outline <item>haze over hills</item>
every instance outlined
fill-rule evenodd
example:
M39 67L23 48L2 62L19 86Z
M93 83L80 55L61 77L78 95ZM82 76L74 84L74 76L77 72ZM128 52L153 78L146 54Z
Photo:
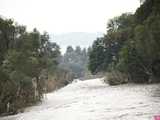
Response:
M54 34L50 34L50 38L52 42L56 42L61 48L61 52L64 53L67 47L68 46L70 45L74 47L77 46L81 46L82 48L86 48L92 45L93 41L96 40L97 37L99 37L103 36L103 33L99 32L92 33L84 32L68 32L70 33Z

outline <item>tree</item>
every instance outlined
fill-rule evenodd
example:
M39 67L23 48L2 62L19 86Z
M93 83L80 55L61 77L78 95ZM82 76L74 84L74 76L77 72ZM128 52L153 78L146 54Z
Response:
M94 42L92 46L92 49L89 54L89 64L88 66L90 71L94 74L100 71L104 70L105 67L103 65L105 58L105 50L103 40L103 38L99 38L95 41Z
M133 15L128 13L124 14L120 15L122 16L116 17L110 20L107 26L107 35L106 35L102 38L97 39L93 44L92 49L89 56L89 69L93 72L91 73L97 72L106 71L110 70L113 64L117 64L119 60L119 53L121 49L125 43L129 38L133 36L133 32L132 34L133 29L132 26L134 26L134 22Z
M3 59L4 61L4 56L6 52L12 45L10 45L14 42L14 38L15 28L13 24L13 21L10 19L6 19L6 20L2 18L0 18L0 43L1 41L0 48L0 64L2 64Z
M84 77L88 62L88 57L86 49L84 49L82 50L80 46L76 46L75 50L74 48L73 50L72 46L68 46L65 54L62 56L60 65L58 65L62 68L64 68L71 73L72 73L73 77L76 78Z
M131 82L137 82L141 83L151 81L157 82L159 80L160 68L160 47L159 49L160 44L159 42L160 36L160 32L159 34L160 28L159 22L160 16L160 7L159 0L145 0L141 6L136 10L135 14L122 14L121 16L117 17L114 18L109 21L107 27L107 34L103 37L102 42L101 42L97 40L96 42L98 43L102 43L101 52L98 48L99 45L94 42L90 53L89 62L89 67L92 72L95 72L98 68L98 71L107 71L113 72L118 70L120 72L127 74Z
M41 99L45 90L48 77L49 76L57 74L56 72L58 64L58 58L60 55L59 46L55 43L51 43L49 40L49 35L45 32L44 34L40 34L36 28L31 32L27 32L25 26L20 26L16 24L11 20L4 19L0 18L0 42L1 40L0 49L0 107L0 113L11 113L13 114L17 112L17 110L21 109L36 102L41 101Z

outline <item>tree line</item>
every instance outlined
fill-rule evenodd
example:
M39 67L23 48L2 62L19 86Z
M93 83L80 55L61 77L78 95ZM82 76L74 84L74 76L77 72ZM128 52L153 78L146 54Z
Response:
M18 112L24 108L24 107L29 106L38 102L40 102L43 97L43 93L53 90L66 85L66 79L72 79L68 71L58 68L60 53L61 55L59 46L55 43L49 41L49 36L47 32L45 32L42 34L36 29L30 32L27 31L25 26L16 24L13 20L0 17L0 75L0 115L5 113L14 114Z
M100 72L107 72L108 78L110 84L118 84L128 82L144 83L145 82L160 82L160 0L143 0L141 5L134 14L130 13L125 13L120 16L116 17L108 21L107 28L107 33L102 37L95 40L92 46L92 49L89 55L89 65L88 67L93 74Z
M72 46L68 46L65 53L63 53L65 54L61 56L59 67L65 69L70 72L73 78L76 79L81 77L85 77L86 75L87 72L88 74L87 64L88 66L88 51L85 47L83 50L80 46L76 46L75 50Z

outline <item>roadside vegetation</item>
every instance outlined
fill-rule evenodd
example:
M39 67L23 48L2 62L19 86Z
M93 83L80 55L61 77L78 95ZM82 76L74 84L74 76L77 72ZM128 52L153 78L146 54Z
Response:
M101 72L108 72L106 78L110 84L117 84L126 83L126 81L130 82L139 83L145 83L160 82L160 0L144 0L141 5L134 14L130 13L125 13L120 16L114 18L109 21L107 25L107 32L104 37L98 38L93 42L92 49L89 55L89 66L90 71L94 74ZM125 78L121 80L121 76L125 76Z
M88 73L90 73L87 68L88 60L88 53L86 49L81 49L80 45L74 49L70 45L63 56L60 52L60 47L55 43L50 41L49 35L47 32L41 33L35 28L33 31L29 32L27 31L25 26L19 25L11 19L7 19L0 16L0 43L1 41L0 48L0 115L15 114L19 112L23 112L23 109L28 106L35 104L43 99L44 93L50 92L58 89L70 83L73 79L82 78Z
M38 102L40 102L43 97L43 94L61 87L67 84L66 80L72 80L72 76L69 72L58 67L59 64L60 50L59 46L55 43L49 41L49 36L47 32L45 32L42 34L36 29L30 32L26 31L26 27L21 25L16 24L13 20L0 17L0 43L1 41L0 48L0 115L10 114L14 114L23 110L24 107L29 106Z

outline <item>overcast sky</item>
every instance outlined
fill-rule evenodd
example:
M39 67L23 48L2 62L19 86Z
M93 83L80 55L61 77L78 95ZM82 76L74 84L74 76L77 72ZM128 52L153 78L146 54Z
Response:
M12 18L20 24L23 24L27 26L29 30L33 29L35 27L37 28L41 31L47 31L50 33L56 33L77 32L101 32L105 33L106 25L107 21L111 18L125 12L134 12L139 5L139 0L0 0L0 15L1 15L8 18Z

